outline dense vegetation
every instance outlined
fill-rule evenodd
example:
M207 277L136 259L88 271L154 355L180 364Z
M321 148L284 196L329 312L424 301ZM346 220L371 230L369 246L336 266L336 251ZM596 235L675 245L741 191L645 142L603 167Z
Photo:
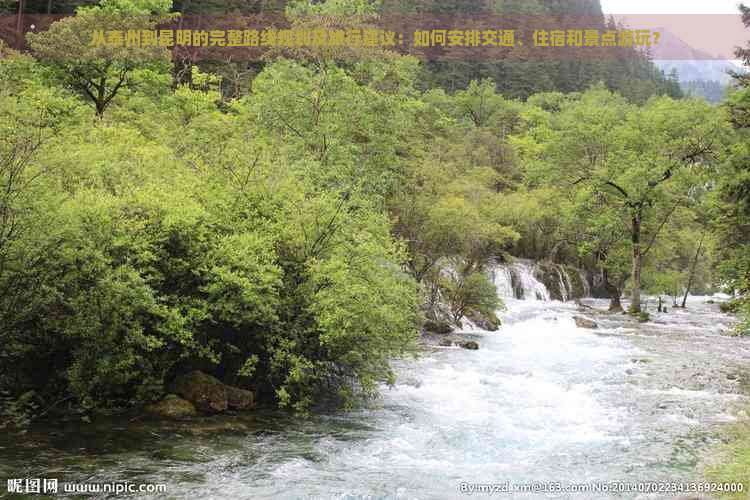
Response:
M236 385L253 388L264 401L301 410L326 402L350 404L393 378L388 360L412 351L422 323L482 316L496 323L497 295L486 274L489 265L512 255L578 266L599 277L617 310L622 293L629 293L632 312L639 313L641 292L678 297L687 288L695 292L723 287L738 294L737 308L750 316L750 176L747 134L750 89L739 88L725 107L713 107L702 100L682 99L677 85L641 55L626 63L422 63L395 55L343 64L309 52L306 62L210 63L180 68L157 50L148 62L123 61L115 50L100 60L47 60L61 45L85 51L90 12L165 13L170 6L162 1L105 0L28 38L30 54L0 47L5 61L0 68L0 389L6 416L24 415L24 408L46 408L62 402L84 409L124 407L158 399L176 373L198 367ZM523 2L524 9L564 12L571 7L601 12L597 2ZM366 3L330 2L314 6L325 13L374 8ZM82 3L27 2L34 11L66 11ZM496 2L502 12L521 3ZM242 74L242 85L227 76Z

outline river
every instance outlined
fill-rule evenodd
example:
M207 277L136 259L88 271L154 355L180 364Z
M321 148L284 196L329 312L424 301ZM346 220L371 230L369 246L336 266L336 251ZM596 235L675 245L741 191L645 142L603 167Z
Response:
M732 321L704 298L691 298L687 310L653 315L653 321L642 325L624 315L595 315L599 330L577 329L572 317L579 313L573 303L506 299L508 306L500 332L470 332L482 347L477 351L449 348L432 348L417 359L397 362L398 382L372 408L303 418L272 412L206 418L189 424L148 422L141 419L99 419L92 424L72 423L34 427L22 440L0 437L0 476L24 478L57 478L61 481L166 483L168 498L266 499L355 498L453 499L462 497L460 483L522 483L545 480L564 484L600 481L700 481L699 466L721 439L726 424L743 417L748 400L743 394L743 374L750 365L750 340L726 336ZM634 494L609 495L580 493L573 498L661 498ZM504 496L508 498L570 498L562 494L536 494ZM605 309L607 302L590 299L585 303Z

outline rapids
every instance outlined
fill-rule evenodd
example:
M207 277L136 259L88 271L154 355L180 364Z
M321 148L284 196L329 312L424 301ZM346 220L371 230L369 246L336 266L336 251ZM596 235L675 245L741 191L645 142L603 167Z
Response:
M398 381L371 408L299 418L273 411L214 417L187 424L147 422L141 419L106 418L91 424L64 424L34 427L22 441L0 437L0 476L58 478L62 481L167 483L169 498L271 499L356 498L452 499L465 497L459 490L460 483L520 483L546 480L563 484L599 481L700 481L699 466L722 436L724 425L744 416L743 372L750 366L750 340L726 336L733 322L705 298L691 297L687 310L652 315L653 321L642 325L623 315L588 315L600 324L598 330L577 329L572 316L583 314L571 303L549 301L543 286L528 273L519 272L520 285L511 283L511 273L498 268L494 280L507 305L499 332L471 332L465 334L479 341L480 351L430 347L419 359L397 361ZM569 498L563 494L504 494L504 498ZM605 310L607 301L588 299L583 302ZM574 498L609 498L601 494L578 494ZM516 300L519 285L530 300ZM611 498L653 498L625 493Z

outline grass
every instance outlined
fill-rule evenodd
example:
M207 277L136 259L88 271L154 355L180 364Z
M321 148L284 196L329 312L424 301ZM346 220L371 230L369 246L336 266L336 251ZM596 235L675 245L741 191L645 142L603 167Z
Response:
M732 427L729 436L729 442L719 450L716 463L707 466L704 472L707 482L736 483L742 483L744 487L743 493L725 493L718 496L721 498L743 500L750 499L750 422L743 422Z

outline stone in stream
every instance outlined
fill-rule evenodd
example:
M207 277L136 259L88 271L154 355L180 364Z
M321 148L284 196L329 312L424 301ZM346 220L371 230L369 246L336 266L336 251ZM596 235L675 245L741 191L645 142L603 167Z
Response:
M213 413L225 411L228 407L228 395L226 386L220 381L214 377L197 370L177 377L173 383L171 389L175 393L193 403L197 409L204 412Z
M216 378L196 370L177 377L171 385L171 391L193 404L197 410L206 413L216 413L225 411L229 408L237 410L249 409L255 406L254 392L248 390L226 385Z
M178 420L195 416L197 412L195 407L192 403L173 394L168 394L162 401L144 406L145 413L160 417Z
M597 323L592 320L578 316L574 316L575 323L578 328L594 329L598 328Z
M464 349L473 350L478 350L479 346L477 342L469 340L467 340L462 342L458 343L459 346Z
M467 314L467 318L476 326L481 329L488 331L496 331L499 329L500 321L495 314L485 314L473 311Z
M423 330L433 333L440 334L449 334L453 331L453 327L448 321L440 320L427 320L423 325Z
M478 342L457 337L448 337L440 340L439 345L442 347L450 347L455 346L460 347L464 349L471 350L478 350L479 346Z

